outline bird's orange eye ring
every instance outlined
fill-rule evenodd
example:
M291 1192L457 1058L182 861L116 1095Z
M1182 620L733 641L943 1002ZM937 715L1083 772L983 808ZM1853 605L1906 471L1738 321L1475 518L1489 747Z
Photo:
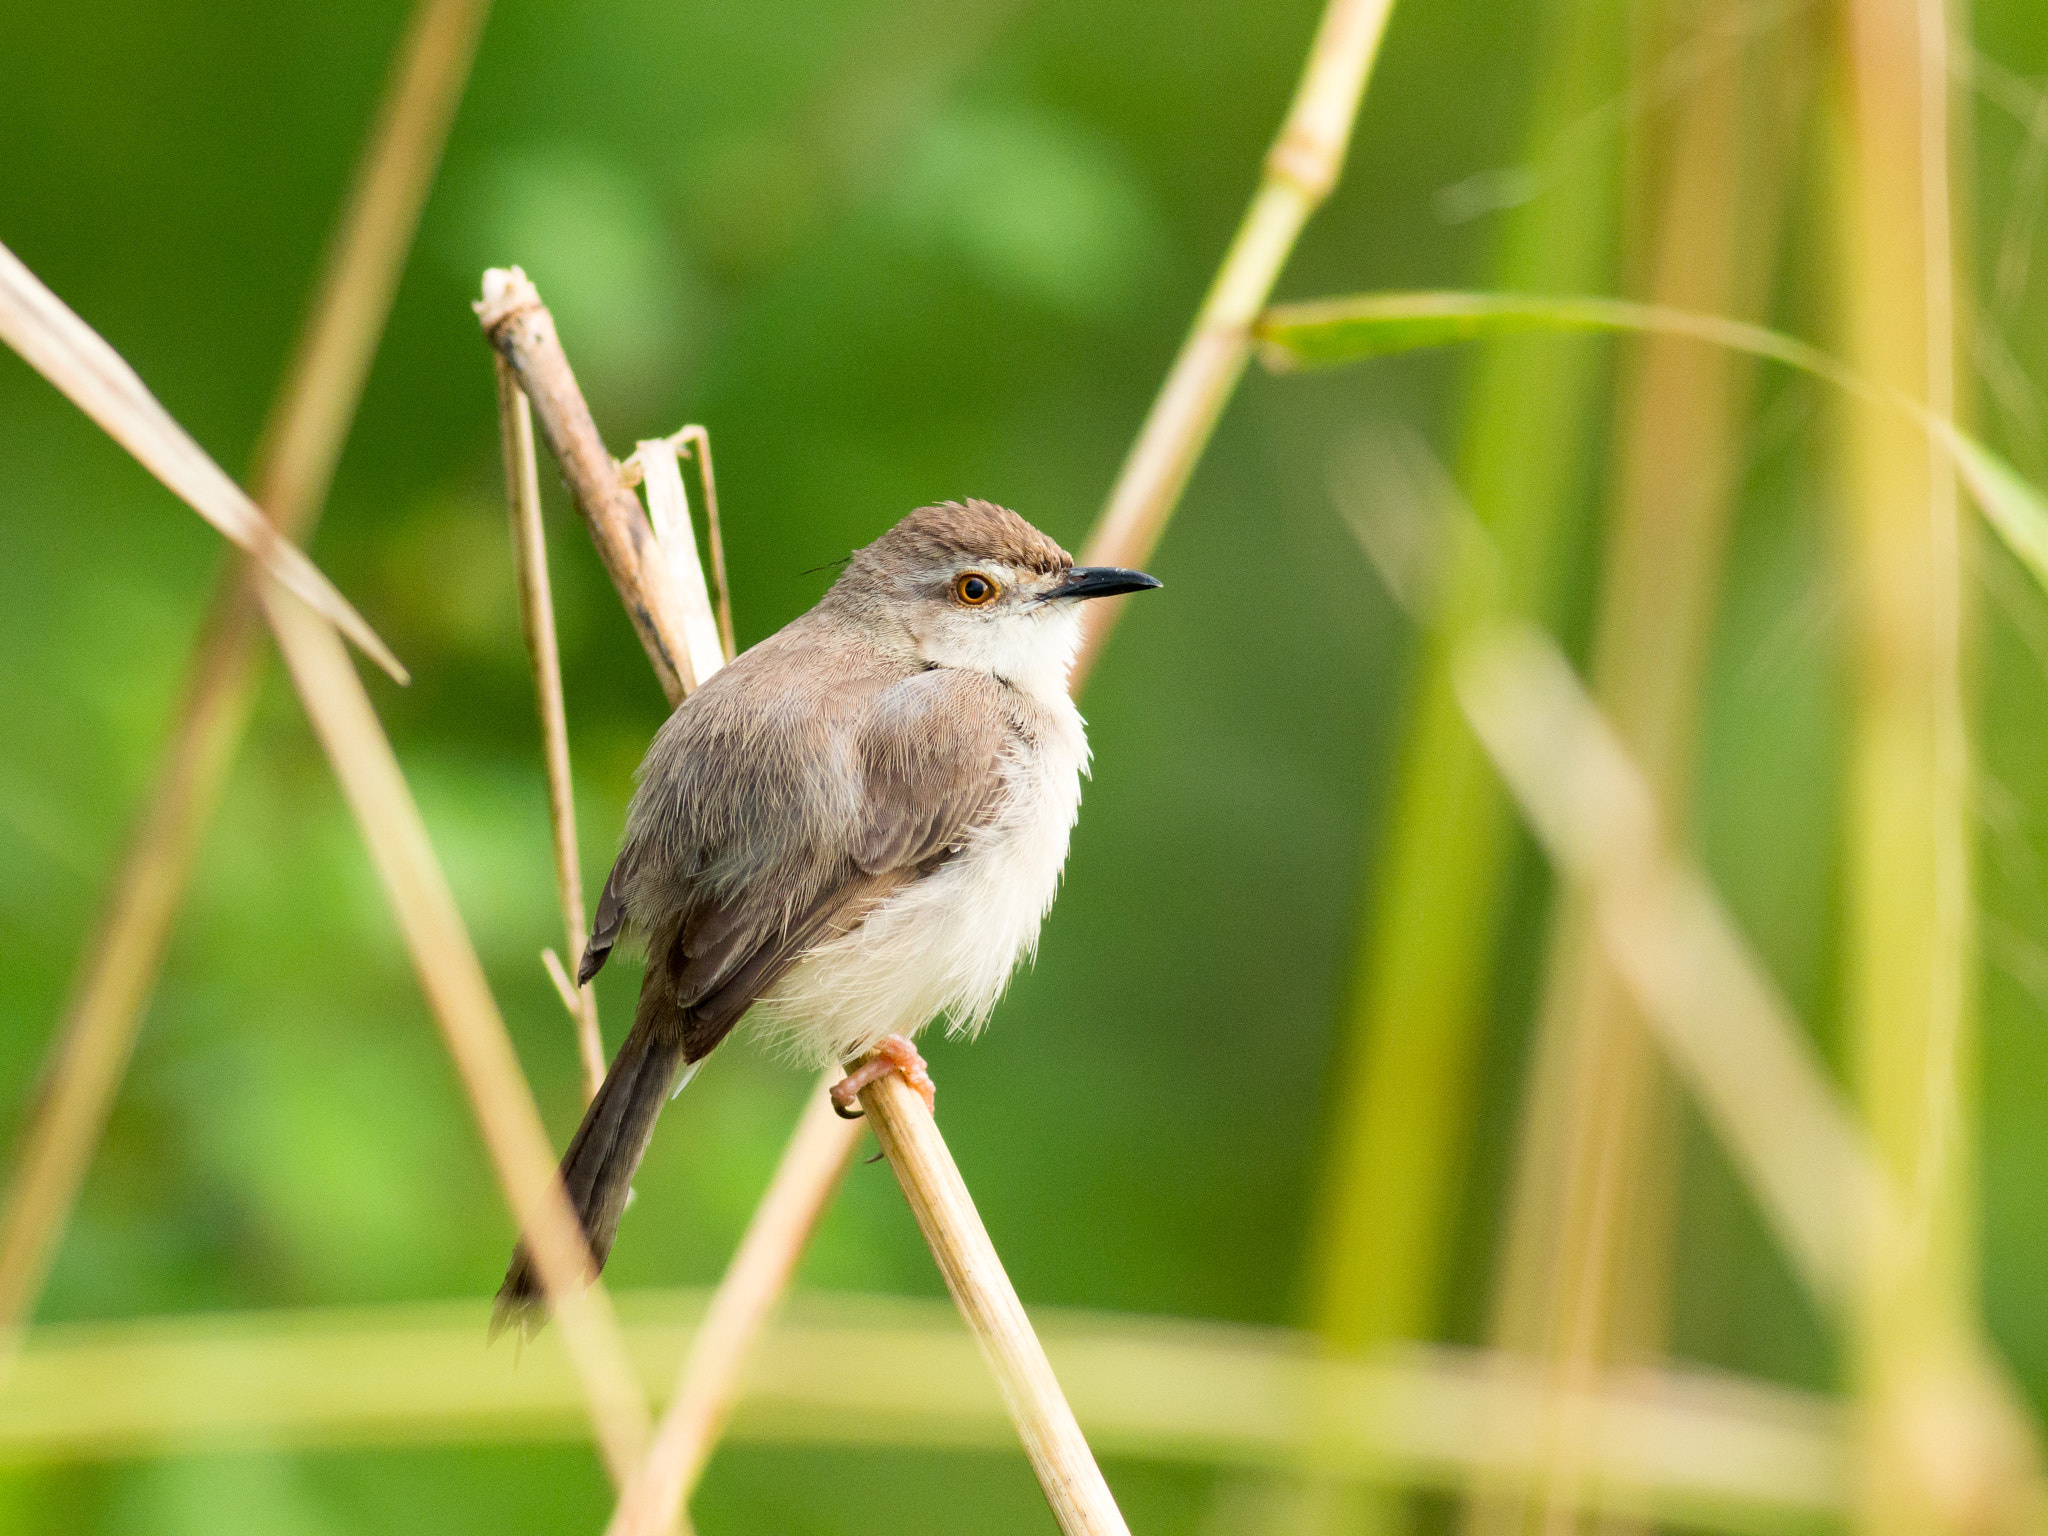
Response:
M1000 585L991 578L979 572L969 570L956 577L953 587L953 596L963 605L974 607L987 605L1000 595Z

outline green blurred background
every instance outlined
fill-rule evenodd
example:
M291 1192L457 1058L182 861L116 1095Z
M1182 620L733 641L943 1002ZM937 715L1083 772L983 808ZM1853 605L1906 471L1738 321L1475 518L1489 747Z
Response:
M1244 206L1316 22L1314 0L1037 0L624 1L581 9L498 0L313 552L414 672L409 690L370 679L558 1143L579 1116L573 1041L535 955L559 938L536 724L513 592L488 356L468 306L485 265L519 262L540 284L613 450L695 420L713 431L741 645L777 629L825 589L830 563L920 502L970 494L1004 501L1077 549ZM1303 1322L1329 1093L1418 641L1331 504L1330 450L1361 422L1407 423L1452 457L1465 356L1424 356L1311 379L1247 376L1152 566L1168 590L1129 611L1084 699L1097 765L1043 948L978 1043L930 1042L946 1135L1027 1303L1280 1324ZM511 1224L354 827L291 692L273 667L117 1107L39 1310L41 1321L484 1295L501 1274ZM105 2L11 9L0 48L0 238L113 344L230 473L246 466L406 14L393 0L329 7ZM17 359L0 363L0 1129L18 1126L110 871L165 734L221 543ZM1746 932L1826 1047L1836 1034L1842 615L1831 557L1825 397L1781 374L1760 380L1704 698L1695 842ZM1670 103L1625 91L1573 121L1526 177L1532 106L1556 7L1534 0L1397 5L1341 187L1303 239L1281 298L1384 287L1485 287L1513 220L1610 173L1632 123ZM2044 600L1987 544L1983 684L1983 1292L1992 1330L2036 1406L2048 1401L2048 1076ZM587 1446L198 1457L0 1472L0 1524L41 1532L596 1529L609 1494ZM724 1052L663 1121L606 1278L619 1289L713 1282L765 1181L808 1082L745 1044ZM1021 1456L839 1452L730 1445L694 1505L704 1531L1049 1531ZM1687 1129L1671 1337L1678 1357L1826 1389L1842 1365L1717 1150ZM554 476L544 468L587 883L601 877L662 698ZM1518 843L1510 883L1438 1337L1481 1341L1542 955L1548 875ZM940 1283L886 1166L856 1166L801 1270L809 1286L936 1296ZM2011 115L1983 107L1974 148L1983 286L2041 189ZM1135 1530L1224 1530L1211 1475L1122 1461L1107 1470ZM1776 317L1814 334L1825 289L1818 194L1796 165ZM2020 76L2048 73L2048 14L2030 0L1987 0L1970 19L1978 48ZM1573 495L1558 624L1583 646L1604 491L1597 463ZM2021 278L1996 327L2023 369L2048 377L2048 282ZM2017 408L1993 413L1988 436L2038 477L2039 431ZM1602 371L1626 344L1560 339L1536 354ZM614 1042L638 976L615 966L598 988ZM1758 19L1756 48L1811 6Z

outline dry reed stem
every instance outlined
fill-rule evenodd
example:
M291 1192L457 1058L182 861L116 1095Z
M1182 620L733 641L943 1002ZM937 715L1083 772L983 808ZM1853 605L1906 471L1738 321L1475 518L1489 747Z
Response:
M579 956L588 930L582 888L564 700L539 493L530 407L502 356L494 358L503 457L523 631L533 672L542 733L557 886L565 927L567 955ZM574 1021L583 1071L585 1104L594 1099L606 1072L594 989L551 971Z
M289 670L365 837L425 992L478 1119L485 1142L586 1392L602 1452L615 1481L623 1485L643 1456L649 1435L647 1412L604 1291L592 1272L587 1245L556 1172L556 1159L481 967L394 753L338 637L316 616L273 588L264 589L263 602Z
M722 655L728 659L737 654L729 584L708 429L700 424L689 424L657 442L671 448L677 457L691 456L697 463L706 506L707 538L712 561L712 580L717 590L717 623ZM631 487L644 484L645 473L637 453L618 465L624 483ZM659 523L650 505L650 521L655 521L659 538ZM646 449L649 443L643 442L635 448ZM681 503L687 509L687 497Z
M281 583L342 630L396 680L406 681L405 670L377 635L326 578L176 422L111 346L65 305L5 246L0 244L0 337L165 485Z
M787 1288L811 1234L842 1179L862 1132L861 1124L838 1116L827 1095L838 1074L829 1071L811 1096L772 1179L692 1338L671 1400L658 1425L650 1453L623 1494L606 1536L664 1536L682 1514L741 1393L742 1373Z
M1053 1512L1065 1536L1128 1536L1127 1528L948 1150L920 1094L894 1072L863 1089L860 1100L954 1299L983 1353Z
M1252 352L1252 328L1307 220L1328 196L1341 174L1352 126L1394 0L1331 0L1320 22L1296 95L1264 165L1262 181L1084 548L1083 563L1140 566L1149 558ZM1125 601L1112 598L1090 605L1071 686L1078 695Z
M169 745L73 988L72 999L27 1129L0 1230L0 1362L33 1302L128 1061L196 852L244 727L253 693L261 629L247 562L236 561L216 588ZM349 196L294 363L264 431L253 479L258 501L285 537L301 538L314 522L378 339L488 8L483 0L423 0L397 53L393 75Z
M521 269L486 271L482 298L474 306L487 338L513 369L540 422L540 426L667 698L677 704L697 684L681 640L687 631L681 599L664 560L650 558L654 540L646 516L605 448L560 344L552 317Z

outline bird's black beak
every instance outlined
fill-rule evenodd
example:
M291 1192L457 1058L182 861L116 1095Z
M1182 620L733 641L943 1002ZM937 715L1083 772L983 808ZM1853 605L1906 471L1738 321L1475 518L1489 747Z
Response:
M1161 587L1162 583L1150 575L1134 570L1112 567L1076 567L1070 571L1065 581L1045 594L1045 600L1099 598Z

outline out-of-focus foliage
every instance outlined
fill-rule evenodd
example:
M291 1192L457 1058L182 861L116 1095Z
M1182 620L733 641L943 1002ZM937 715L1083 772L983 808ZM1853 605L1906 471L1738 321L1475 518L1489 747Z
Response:
M1081 4L1073 0L689 0L568 8L499 1L313 554L413 670L409 691L371 680L558 1140L579 1113L571 1033L535 957L558 937L536 729L511 583L488 357L468 307L484 265L520 262L542 287L613 449L695 419L714 432L741 644L784 624L823 591L835 560L920 502L969 494L1003 500L1077 547L1239 216L1315 23L1315 1ZM1247 379L1153 565L1168 589L1128 614L1086 697L1097 768L1041 953L976 1045L933 1044L946 1135L1027 1301L1265 1322L1296 1321L1331 1039L1404 706L1414 635L1329 504L1329 445L1361 418L1403 420L1444 444L1458 360L1432 355L1315 378ZM497 1283L511 1226L355 832L295 702L274 671L193 889L131 1073L40 1308L43 1320L480 1294ZM14 8L0 52L0 237L109 340L225 466L243 467L283 365L405 7L105 2ZM168 723L220 543L14 358L0 364L0 1128L17 1126L110 869ZM1815 385L1777 374L1762 384L1705 702L1696 839L1710 872L1801 1014L1834 1039L1840 609L1823 475L1834 406ZM1984 1288L1992 1330L2037 1405L2047 1400L2048 849L2048 603L1986 543L1980 810L1985 821ZM1306 236L1280 295L1484 286L1503 219L1543 188L1518 175L1541 0L1397 6L1343 186ZM289 1533L596 1528L608 1495L587 1448L223 1457L0 1473L0 1525L26 1531ZM742 1045L722 1053L664 1119L607 1276L620 1287L711 1282L750 1211L809 1079ZM706 1531L1045 1530L1048 1521L1020 1457L724 1450L696 1505ZM1835 1359L1725 1162L1696 1136L1680 1217L1674 1347L1689 1359L1830 1386ZM580 530L545 471L587 879L602 871L662 698ZM1988 440L2038 483L2047 458L2034 379L2048 375L2048 276L2025 269L2039 185L2010 112L1982 106L1976 139ZM1450 1337L1479 1339L1544 918L1543 877L1523 856L1486 1060L1477 1173L1464 1197ZM886 1167L855 1168L802 1270L814 1285L935 1295L939 1283ZM1135 1530L1198 1530L1212 1508L1208 1478L1117 1463L1109 1473ZM1828 313L1822 213L1806 179L1779 324L1817 337ZM2048 72L2048 14L2029 0L1983 0L1975 44L2020 77ZM1617 155L1627 100L1574 129L1585 155ZM638 978L614 966L599 991L614 1042Z

